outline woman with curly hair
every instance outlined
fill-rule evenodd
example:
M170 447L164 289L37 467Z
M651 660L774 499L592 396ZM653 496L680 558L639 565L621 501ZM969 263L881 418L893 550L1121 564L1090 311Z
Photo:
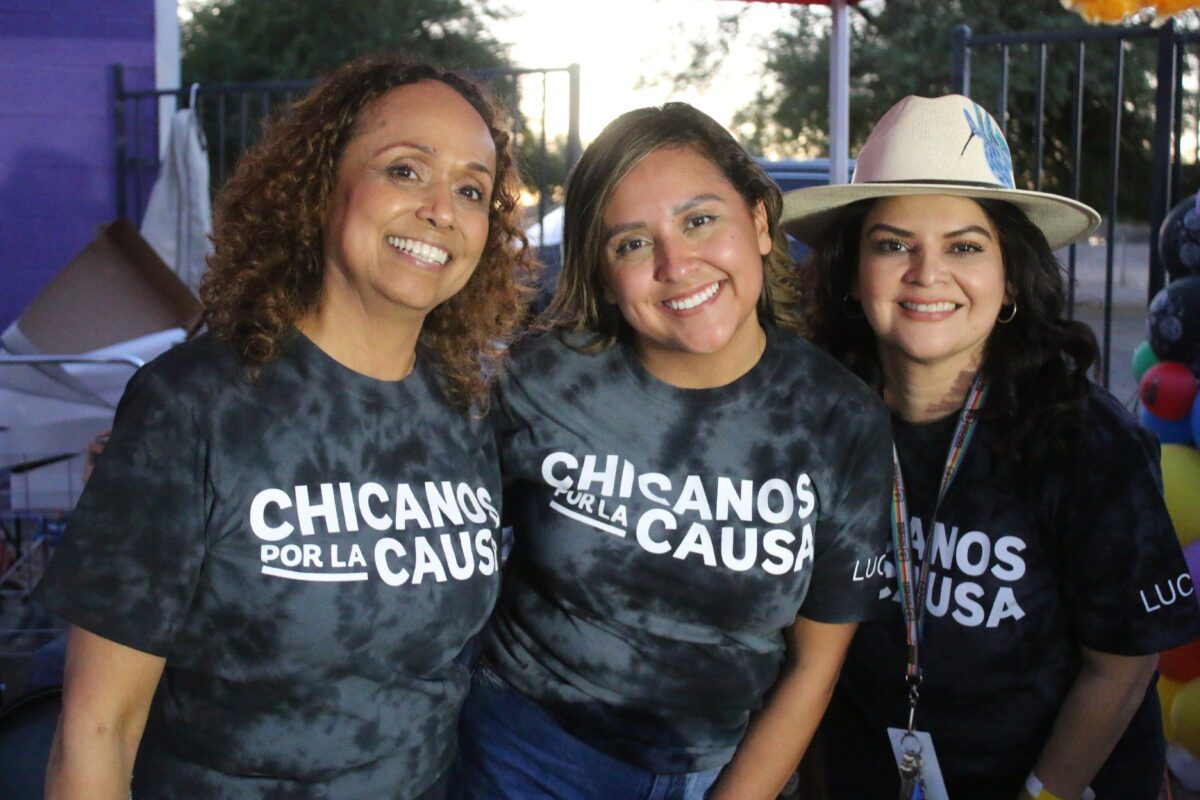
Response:
M895 443L891 552L880 566L892 583L877 619L858 628L822 729L829 796L836 798L1036 798L1156 798L1163 774L1164 746L1154 678L1157 653L1200 634L1200 610L1162 499L1157 444L1108 392L1087 380L1099 354L1090 329L1067 318L1066 283L1053 251L1085 236L1100 220L1093 210L1070 199L1014 188L1009 150L994 120L968 97L905 98L879 121L859 155L852 185L797 190L785 197L785 228L814 248L803 274L811 337L878 390L891 411Z
M153 798L441 798L455 750L455 726L469 677L464 648L491 611L498 589L499 473L490 430L482 418L508 338L521 317L530 260L517 221L517 178L499 110L477 85L452 73L388 56L358 59L336 70L274 123L240 165L217 201L213 256L202 289L208 331L139 370L119 406L113 432L37 596L71 622L62 712L49 767L48 798L125 798Z
M496 613L485 634L484 659L463 712L460 773L471 800L692 800L700 797L774 800L796 766L827 702L849 639L884 584L866 568L883 555L890 438L883 404L846 370L801 337L788 248L779 224L780 191L720 124L688 105L675 103L629 112L611 123L589 147L571 175L565 197L564 266L546 333L520 342L500 386L495 415L514 543Z

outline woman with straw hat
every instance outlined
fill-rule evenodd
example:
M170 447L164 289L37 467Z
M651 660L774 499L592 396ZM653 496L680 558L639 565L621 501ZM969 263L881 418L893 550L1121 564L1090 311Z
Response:
M1089 328L1066 318L1066 284L1053 250L1086 236L1100 220L1091 208L1063 197L1015 189L1008 147L992 116L966 97L905 98L881 119L861 150L852 184L795 191L785 198L785 228L814 249L803 275L811 336L880 392L893 415L895 445L891 552L883 569L893 579L878 619L859 627L823 728L830 795L843 799L913 797L1012 798L1156 798L1163 773L1163 738L1154 681L1156 653L1200 635L1200 609L1163 504L1156 443L1109 393L1087 381L1099 353Z

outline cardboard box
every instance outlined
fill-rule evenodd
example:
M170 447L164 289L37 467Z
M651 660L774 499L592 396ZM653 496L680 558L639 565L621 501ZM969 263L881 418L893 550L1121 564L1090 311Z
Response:
M116 403L137 362L148 360L183 338L183 331L199 319L200 302L127 220L118 220L101 227L96 238L71 259L0 337L0 471L8 470L9 492L0 494L0 512L21 513L50 508L69 510L79 493L81 452L95 435L110 427ZM17 364L12 356L89 356L93 358L132 358L134 363L66 364Z
M200 302L126 219L119 219L100 228L97 237L64 266L4 333L0 341L10 352L24 354L75 354L87 352L170 328L191 326L200 314Z

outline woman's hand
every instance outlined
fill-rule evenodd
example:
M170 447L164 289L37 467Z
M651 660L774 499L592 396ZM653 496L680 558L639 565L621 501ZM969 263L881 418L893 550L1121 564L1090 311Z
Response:
M1082 667L1057 716L1049 738L1041 753L1033 770L1047 791L1065 800L1080 798L1115 746L1142 702L1157 665L1157 655L1129 657L1103 653L1081 646ZM1029 794L1023 790L1018 795L1019 800L1029 800Z
M725 769L709 796L711 800L774 800L786 784L805 752L830 699L848 647L858 623L829 624L798 618L788 634L789 657L762 709L752 721L730 764Z
M111 435L111 430L106 430L90 441L85 451L85 460L82 475L82 480L85 485L89 479L99 457L102 453Z
M54 737L47 769L46 800L128 800L133 765L152 699L165 664L165 659L126 647L73 626L69 633L66 657L62 711Z

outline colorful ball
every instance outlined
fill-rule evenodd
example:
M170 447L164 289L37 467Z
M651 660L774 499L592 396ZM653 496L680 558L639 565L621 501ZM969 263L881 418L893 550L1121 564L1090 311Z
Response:
M1148 339L1155 355L1162 361L1176 361L1182 363L1194 372L1200 372L1200 274L1175 280L1157 293L1148 308Z
M1191 422L1193 441L1200 444L1200 395L1198 395L1193 407L1191 414Z
M1190 446L1195 442L1190 419L1171 421L1163 420L1151 413L1139 403L1138 410L1138 418L1141 424L1155 434L1161 444L1170 444Z
M1158 244L1159 255L1165 269L1173 279L1200 273L1200 195L1196 195L1183 200L1170 210L1164 219L1160 229Z
M1170 421L1184 420L1189 417L1200 386L1196 376L1182 363L1168 361L1159 363L1148 369L1139 383L1139 396L1144 407L1152 414L1160 419Z
M1186 683L1200 676L1200 640L1196 640L1175 648L1160 653L1159 660L1159 670L1162 675L1179 682Z
M1158 679L1157 688L1162 713L1165 737L1169 741L1174 741L1173 727L1171 723L1171 710L1173 702L1180 690L1184 687L1185 683L1160 675Z
M1166 761L1171 774L1184 788L1190 791L1200 791L1200 759L1193 755L1180 745L1172 742L1167 745Z
M1174 742L1181 745L1194 755L1200 754L1200 680L1191 680L1182 687L1172 701L1170 716Z
M1200 450L1177 444L1167 444L1162 446L1161 462L1164 487L1164 499L1177 536L1183 546L1200 539Z
M1194 541L1182 549L1188 569L1194 584L1200 585L1200 541ZM1199 603L1200 601L1200 594L1197 597Z
M1143 341L1134 349L1132 357L1132 373L1135 381L1140 382L1143 376L1148 369L1159 362L1152 349L1148 341Z

